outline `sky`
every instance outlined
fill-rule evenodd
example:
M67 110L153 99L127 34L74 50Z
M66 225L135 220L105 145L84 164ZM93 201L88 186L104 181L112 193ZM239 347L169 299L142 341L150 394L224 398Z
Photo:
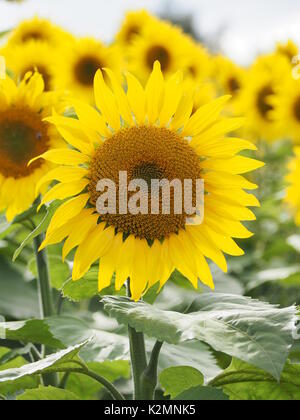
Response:
M258 52L266 52L272 49L277 41L285 41L290 38L300 45L300 0L176 0L25 0L21 4L0 0L0 32L13 27L21 20L36 15L49 18L76 34L82 36L92 35L106 42L112 39L118 28L126 11L144 8L155 14L167 9L176 14L193 14L196 29L208 39L214 38L216 34L220 33L220 45L224 53L234 60L241 64L249 64Z

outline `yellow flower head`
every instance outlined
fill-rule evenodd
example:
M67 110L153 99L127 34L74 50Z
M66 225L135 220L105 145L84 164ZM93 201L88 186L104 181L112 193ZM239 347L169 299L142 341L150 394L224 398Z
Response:
M156 19L145 10L138 10L140 11L129 12L126 14L124 22L123 22L120 30L116 36L116 41L123 46L128 46L133 40L135 36L141 33L145 25Z
M229 59L223 56L217 56L214 60L214 71L215 75L220 91L224 94L230 94L235 98L239 95L245 84L247 80L247 71L243 68L234 63Z
M186 35L182 35L183 39L185 38L185 44L184 48L185 52L185 61L184 66L185 72L185 76L191 78L197 82L201 81L207 81L212 75L213 67L213 63L211 58L209 54L203 46L199 43L195 43L190 37Z
M59 57L56 53L55 50L46 43L32 41L23 45L9 46L5 48L0 52L5 58L7 68L12 75L15 81L17 82L23 79L26 74L30 71L32 72L36 71L42 75L45 86L45 91L50 91L55 89L54 82L57 72L57 62Z
M278 126L278 131L281 136L290 139L295 143L300 144L300 80L295 80L291 77L289 78L287 77L278 90L277 94L273 100L274 108L275 110L273 114Z
M300 226L300 190L299 186L300 174L300 147L296 147L294 151L295 155L294 159L289 163L289 174L287 177L287 182L290 184L287 190L286 201L291 209L291 210L295 216L295 220L296 224Z
M286 44L280 43L277 44L276 53L277 53L285 57L291 65L293 62L293 58L299 55L299 50L297 46L292 40L288 40L288 41Z
M20 23L12 32L8 40L8 45L10 46L18 44L24 45L28 42L34 41L39 42L43 42L54 47L56 47L60 45L64 42L68 41L71 35L64 31L60 28L53 24L47 19L41 19L37 17L32 18L34 19L25 20Z
M61 58L57 64L55 84L58 88L68 90L74 97L93 104L93 85L94 77L98 69L105 67L111 68L121 79L122 63L122 59L118 47L114 46L110 47L106 46L99 41L91 38L82 38L84 39L74 40L68 44L68 47L60 51Z
M28 73L18 87L13 80L8 77L0 82L0 211L5 210L8 221L29 208L37 196L35 191L37 182L53 165L40 159L31 166L27 166L29 160L51 149L56 148L63 144L54 127L44 121L45 117L49 116L53 107L57 105L55 95L44 93L44 83L41 75L36 73L32 76Z
M43 197L43 204L55 199L66 200L56 212L48 229L43 247L66 240L63 249L64 258L76 247L72 279L80 279L99 259L99 291L109 286L115 272L115 286L118 291L129 277L132 297L137 301L147 289L158 282L162 288L174 270L178 269L197 288L199 279L213 289L213 279L206 258L211 259L226 272L227 266L223 253L237 256L244 254L232 238L246 238L252 235L240 221L254 220L256 216L246 207L259 205L255 196L244 191L257 188L241 175L262 166L261 162L237 155L243 149L256 149L253 144L245 140L227 137L227 134L237 129L242 123L242 119L226 119L219 114L229 97L222 97L202 107L192 117L193 99L189 93L184 92L181 71L165 81L159 65L156 61L145 90L135 77L127 73L127 92L123 91L112 71L105 70L106 77L110 79L110 89L106 83L102 71L97 72L94 86L97 109L82 103L75 101L74 106L78 119L55 116L49 118L72 148L68 150L52 150L40 156L48 161L58 163L61 167L46 175L40 182L38 188L51 179L61 181ZM128 173L128 181L140 178L147 184L154 179L205 181L205 216L202 224L188 223L195 215L188 217L186 210L178 215L173 205L168 215L161 209L155 214L132 214L118 209L116 213L100 214L95 210L100 194L97 187L100 180L107 179L114 181L118 198L121 190L118 183L120 171Z
M163 74L167 77L171 75L179 69L186 69L188 65L187 58L187 41L186 37L178 27L174 26L167 22L157 20L153 20L144 27L142 32L135 37L128 50L128 68L143 84L147 81L152 71L153 67L155 61L159 61Z
M245 127L247 134L259 139L270 141L278 140L280 137L279 127L274 115L275 111L276 97L278 89L285 79L290 76L291 70L285 58L281 56L271 54L271 55L259 57L253 65L249 72L246 85L242 91L239 103L239 111L246 116L246 122Z

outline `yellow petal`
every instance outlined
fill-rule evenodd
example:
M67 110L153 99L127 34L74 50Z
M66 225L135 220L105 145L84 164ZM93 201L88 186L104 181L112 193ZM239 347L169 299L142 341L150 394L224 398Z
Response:
M90 268L92 264L107 252L112 243L114 236L114 228L110 227L105 229L105 223L100 223L102 224L97 225L94 230L90 232L87 238L78 246L74 259L74 263L73 272L72 276L73 280L77 280L83 277L87 272Z
M184 129L183 136L195 136L206 129L209 126L218 118L220 113L223 109L225 104L231 97L227 95L219 98L203 106L197 110L186 125Z
M120 120L120 116L114 96L112 92L107 86L104 80L101 70L98 70L95 76L94 86L95 94L95 98L96 104L98 108L108 123L110 127L117 131L120 127L121 122Z
M133 118L129 103L126 95L124 90L119 83L114 73L109 69L105 68L104 70L107 74L110 80L112 87L113 92L114 92L119 111L124 120L129 123L129 124L133 122Z
M38 182L36 188L36 192L40 191L41 187L45 184L50 182L54 180L62 182L71 182L79 180L88 175L88 170L84 168L80 167L73 167L63 166L61 167L55 168L46 173Z
M82 192L89 183L89 180L83 179L78 181L69 183L60 183L56 185L50 190L46 193L42 200L40 205L39 208L44 204L54 200L63 200L69 197L74 196Z
M142 125L145 123L146 109L146 96L143 88L139 81L131 74L127 72L126 74L127 84L128 85L127 96L131 109L135 117L137 124Z
M64 148L62 149L54 149L50 150L39 156L31 160L28 164L29 165L35 161L41 158L56 164L69 165L77 165L86 163L90 161L90 157L86 155L71 149Z
M145 91L146 95L146 108L147 112L148 120L150 124L154 124L157 120L160 114L161 109L163 104L164 92L164 80L159 61L156 61L154 64L153 70L151 74L147 83Z
M78 196L67 201L60 206L56 211L54 215L48 228L48 232L49 234L54 230L60 227L79 214L83 209L87 203L89 199L89 194L82 194ZM77 230L77 225L76 228Z
M105 138L111 135L111 132L107 126L103 117L99 113L96 109L89 105L82 102L76 100L72 100L73 105L76 113L79 119L84 125L85 127L89 127L100 134L104 138ZM97 139L95 137L94 141Z
M182 81L183 75L181 71L179 71L169 79L166 83L164 100L161 112L159 117L160 125L162 126L166 126L174 115L175 114L181 100L183 94L183 90Z
M255 170L264 166L264 163L260 161L251 158L247 158L243 156L235 156L228 159L209 159L201 163L202 168L205 169L217 170L227 172L235 175L242 174Z

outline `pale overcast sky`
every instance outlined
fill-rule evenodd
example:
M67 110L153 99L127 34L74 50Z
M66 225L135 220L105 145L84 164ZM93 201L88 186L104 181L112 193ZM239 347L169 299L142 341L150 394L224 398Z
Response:
M208 38L217 32L222 28L226 28L221 38L221 44L223 51L233 59L243 64L249 63L258 51L266 51L272 48L276 41L285 41L289 38L294 39L300 46L300 0L26 0L20 4L0 0L0 31L14 26L22 19L31 17L35 14L49 18L73 32L79 35L93 35L105 41L111 40L119 25L126 10L145 8L157 14L166 7L174 13L192 13L197 27Z

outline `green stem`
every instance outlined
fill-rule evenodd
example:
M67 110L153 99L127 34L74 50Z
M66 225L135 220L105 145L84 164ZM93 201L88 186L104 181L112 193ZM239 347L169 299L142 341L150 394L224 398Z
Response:
M43 250L39 252L39 249L44 239L44 234L39 234L34 240L34 247L36 258L37 269L38 275L37 274L38 290L39 303L40 313L40 318L43 319L54 315L54 311L53 298L51 286L50 281L48 260L47 251ZM58 374L49 374L43 376L43 380L46 386L47 385L57 386L58 382ZM46 355L51 354L51 351L44 347L44 354Z
M157 341L154 346L150 359L149 363L142 376L143 396L145 400L153 400L154 398L158 380L158 364L160 352L164 342Z
M37 267L38 275L38 290L40 309L40 315L41 319L54 315L54 309L52 292L50 282L48 262L47 252L45 249L39 252L39 249L44 239L44 235L40 233L34 240L34 246L35 250Z
M128 332L130 348L131 367L134 385L134 400L141 400L145 399L143 387L143 374L147 367L147 357L146 353L145 342L143 333L140 333L130 326L128 326ZM130 290L130 282L128 279L127 286L127 293L128 297L131 297Z

